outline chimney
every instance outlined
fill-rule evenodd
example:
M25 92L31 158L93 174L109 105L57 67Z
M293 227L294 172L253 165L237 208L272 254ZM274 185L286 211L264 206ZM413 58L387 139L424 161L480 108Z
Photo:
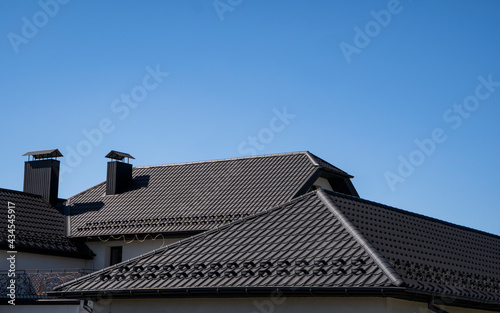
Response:
M132 164L128 163L130 159L136 159L129 154L112 150L105 157L117 161L109 161L107 165L106 193L108 195L113 195L118 194L122 192L131 184L132 180ZM122 161L127 157L127 163Z
M40 195L50 203L55 206L58 201L58 194L59 176L60 162L56 159L63 156L58 149L53 149L49 150L44 150L27 152L22 156L28 156L28 161L25 162L24 187L23 191L29 193Z

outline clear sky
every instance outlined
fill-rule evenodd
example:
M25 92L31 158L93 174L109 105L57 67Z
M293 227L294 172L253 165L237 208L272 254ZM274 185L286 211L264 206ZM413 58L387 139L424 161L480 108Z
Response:
M151 165L308 150L355 176L353 182L362 198L500 235L500 122L500 2L492 0L468 1L417 1L203 0L167 1L40 1L0 1L0 89L2 108L0 128L2 145L0 187L22 191L24 152L58 147L63 154L59 196L69 197L104 180L106 173L106 154L112 149L132 154L134 166Z

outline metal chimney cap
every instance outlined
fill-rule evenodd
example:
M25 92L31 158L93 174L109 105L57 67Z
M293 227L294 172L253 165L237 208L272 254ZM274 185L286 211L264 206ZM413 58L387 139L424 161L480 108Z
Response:
M56 157L63 157L62 153L57 149L51 149L47 150L43 150L27 152L21 156L31 156L35 159L40 159Z
M135 159L134 157L127 153L117 151L113 150L112 150L104 157L112 159L120 160L120 161L124 159L124 158Z

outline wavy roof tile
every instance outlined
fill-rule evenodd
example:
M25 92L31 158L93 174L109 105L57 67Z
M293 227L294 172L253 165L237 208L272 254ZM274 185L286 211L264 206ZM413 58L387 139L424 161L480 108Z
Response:
M500 237L495 235L464 227L372 202L336 193L329 193L336 205L369 240L405 281L410 288L439 294L443 293L452 296L466 296L486 301L500 302Z
M118 293L126 291L157 291L185 293L208 289L231 288L238 290L279 287L299 289L320 288L398 288L403 282L399 276L382 257L349 223L341 212L329 203L327 197L322 191L310 193L284 205L259 213L146 254L65 284L54 290L62 291L64 295L78 295L82 292L97 292Z
M263 208L277 206L309 190L320 172L325 172L349 182L352 176L308 152L289 153L209 161L154 166L138 167L133 168L133 184L122 193L117 195L106 195L105 181L67 200L71 215L71 236L78 237L161 232L197 232L213 228L255 213Z
M0 229L5 230L0 233L0 249L8 249L8 235L7 228L8 218L7 202L14 203L15 207L15 243L15 250L20 251L54 255L61 255L88 259L92 257L93 253L82 243L69 239L65 235L64 215L45 200L42 196L11 190L0 188L0 201L2 205L0 220Z
M398 297L421 302L443 297L452 305L500 311L500 237L343 194L317 190L274 208L266 210L108 268L57 287L53 294L62 297L91 297L105 292L117 297L171 297L204 295L218 296L223 295L246 296L272 290L280 290L285 293L304 295L333 295L342 292Z

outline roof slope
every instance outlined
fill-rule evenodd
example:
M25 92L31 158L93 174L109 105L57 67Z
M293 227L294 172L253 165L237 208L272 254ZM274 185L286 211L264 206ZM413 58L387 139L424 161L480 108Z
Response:
M56 294L69 297L81 295L88 292L93 293L105 292L109 294L118 295L123 292L130 296L130 289L135 293L155 294L162 293L184 294L227 289L249 292L261 288L288 288L292 290L332 289L359 288L377 290L388 288L398 288L403 282L359 232L355 230L342 213L333 207L322 191L314 191L286 204L231 223L220 228L203 233L86 276L55 288Z
M319 170L327 171L346 178L353 177L308 152L290 153L199 162L133 168L133 184L124 192L117 195L105 195L105 181L67 200L71 210L71 236L76 237L141 233L195 231L208 230L254 213L263 208L276 206L292 199L299 193L308 191L303 189Z
M408 288L435 294L443 294L453 297L461 297L500 304L500 237L491 234L456 225L420 215L342 194L329 192L329 196L335 204L369 240L376 248L390 263L407 284Z
M5 230L0 233L0 249L8 249L8 234L7 230L8 216L8 202L15 203L15 244L15 250L20 251L56 255L62 255L70 257L85 258L90 258L94 254L83 243L79 243L69 239L65 235L64 216L41 196L17 191L0 188L0 202L2 203L0 221L0 229Z
M413 300L429 301L435 297L445 297L447 304L486 309L500 310L500 237L339 193L316 190L287 203L190 238L60 286L55 294L63 297L96 295L105 291L117 295L152 296L156 295L191 296L212 290L228 290L234 295L248 295L258 288L271 288L292 291L308 290L309 294L320 293L332 295L340 288L348 288L351 295L356 291L365 292L377 289L385 296L392 295Z

